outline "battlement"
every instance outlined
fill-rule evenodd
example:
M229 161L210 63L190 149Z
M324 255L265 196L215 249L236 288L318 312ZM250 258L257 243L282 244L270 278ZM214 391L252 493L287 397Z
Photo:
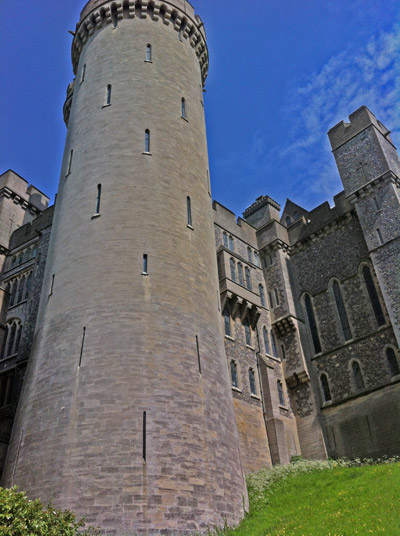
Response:
M187 40L195 51L199 61L203 86L208 75L209 58L204 25L200 17L195 14L193 6L185 0L163 1L164 2L141 0L137 1L133 0L118 1L106 0L90 0L81 12L80 20L77 24L72 45L72 61L74 74L76 74L80 55L84 45L94 32L109 24L122 19L149 18L156 22L161 22L168 27L171 23L175 31L180 32L182 40Z
M375 116L366 106L362 106L353 113L349 115L349 122L347 123L343 120L329 130L328 134L331 145L333 151L368 127L373 126L381 133L386 140L394 146L393 142L390 137L390 132Z

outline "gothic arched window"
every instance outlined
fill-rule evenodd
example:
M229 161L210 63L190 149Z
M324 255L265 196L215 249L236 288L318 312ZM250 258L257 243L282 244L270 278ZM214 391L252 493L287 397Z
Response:
M265 293L264 290L263 285L260 284L259 286L259 290L261 305L264 307L266 307Z
M250 247L247 248L248 258L249 262L252 262L253 264L253 256L252 251Z
M320 377L321 386L324 399L325 402L331 401L331 395L330 388L327 376L324 372Z
M362 271L364 280L368 293L369 297L374 313L378 327L386 324L384 315L381 304L379 299L377 290L371 272L370 268L364 265Z
M252 346L252 336L250 324L248 319L246 318L243 323L244 326L245 336L246 345L248 346Z
M249 370L249 375L250 393L254 395L256 395L257 394L256 389L255 373L253 369L251 367Z
M352 364L352 370L354 385L357 391L365 388L364 380L362 374L360 366L358 362L354 361Z
M281 406L285 406L285 400L284 395L282 382L279 379L277 382L277 386L279 399L279 403Z
M387 348L386 353L388 363L391 376L392 377L400 375L400 370L396 355L393 349L391 348Z
M228 244L228 236L226 232L223 232L223 242L225 247L227 248L229 247Z
M310 331L314 348L314 351L316 354L322 351L316 320L315 316L312 302L310 294L305 294L304 298L304 302Z
M271 354L271 350L269 340L268 333L266 328L264 325L263 330L263 335L264 343L265 353L269 355Z
M236 363L232 360L230 364L231 374L231 378L232 386L236 388L238 388L238 378L237 367Z
M239 284L243 286L244 286L244 282L243 267L241 263L238 263L238 270Z
M234 243L233 238L230 234L229 237L229 249L232 251L234 251Z
M235 262L233 258L230 258L230 267L231 277L232 281L236 282L236 266Z
M272 354L274 357L278 357L277 350L277 348L275 336L272 330L271 329L270 334L272 350Z
M245 267L245 271L246 287L250 290L252 290L252 285L251 280L250 269L247 267Z
M232 335L231 324L231 317L229 312L227 308L225 307L223 312L224 322L225 335L230 336Z
M332 289L336 307L338 314L343 334L345 341L352 339L352 335L350 326L346 310L344 303L340 286L337 281L333 281L332 285Z

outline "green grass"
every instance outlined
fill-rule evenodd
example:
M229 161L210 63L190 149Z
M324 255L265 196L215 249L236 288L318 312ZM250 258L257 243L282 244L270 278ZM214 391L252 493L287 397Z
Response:
M266 477L267 471L257 480L257 474L249 479L250 513L236 530L227 530L225 534L231 536L345 536L379 534L400 536L400 463L388 463L380 465L352 466L337 466L332 462L317 462L315 468L307 469L307 462L299 462L299 469L296 469L297 463L291 465L294 469L277 469L275 475Z

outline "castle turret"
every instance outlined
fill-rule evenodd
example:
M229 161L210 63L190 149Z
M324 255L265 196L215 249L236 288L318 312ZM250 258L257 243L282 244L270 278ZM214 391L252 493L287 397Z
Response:
M400 161L389 131L364 105L349 116L349 124L342 121L328 132L329 137L346 195L355 205L369 253L372 260L399 346L400 346L400 199L399 191L400 181Z
M174 534L206 532L207 527L234 524L243 516L246 493L217 299L218 284L211 203L208 188L208 162L202 90L207 73L208 57L204 26L188 1L148 2L91 0L82 11L71 48L76 81L69 87L64 111L68 131L35 339L7 459L3 485L17 485L31 496L74 511L108 534Z

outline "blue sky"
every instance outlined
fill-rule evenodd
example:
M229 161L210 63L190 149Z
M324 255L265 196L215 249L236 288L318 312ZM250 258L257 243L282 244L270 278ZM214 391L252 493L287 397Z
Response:
M205 22L210 54L210 71L206 86L206 116L213 197L239 214L260 195L268 194L283 205L287 197L309 209L334 196L342 188L326 134L328 129L365 103L393 133L394 142L400 146L400 6L397 0L194 0L195 8ZM62 109L67 85L72 79L70 56L71 37L66 31L74 29L85 0L2 0L1 5L3 22L0 43L2 54L2 83L0 87L0 173L10 168L53 197L57 189L66 130L62 118Z

